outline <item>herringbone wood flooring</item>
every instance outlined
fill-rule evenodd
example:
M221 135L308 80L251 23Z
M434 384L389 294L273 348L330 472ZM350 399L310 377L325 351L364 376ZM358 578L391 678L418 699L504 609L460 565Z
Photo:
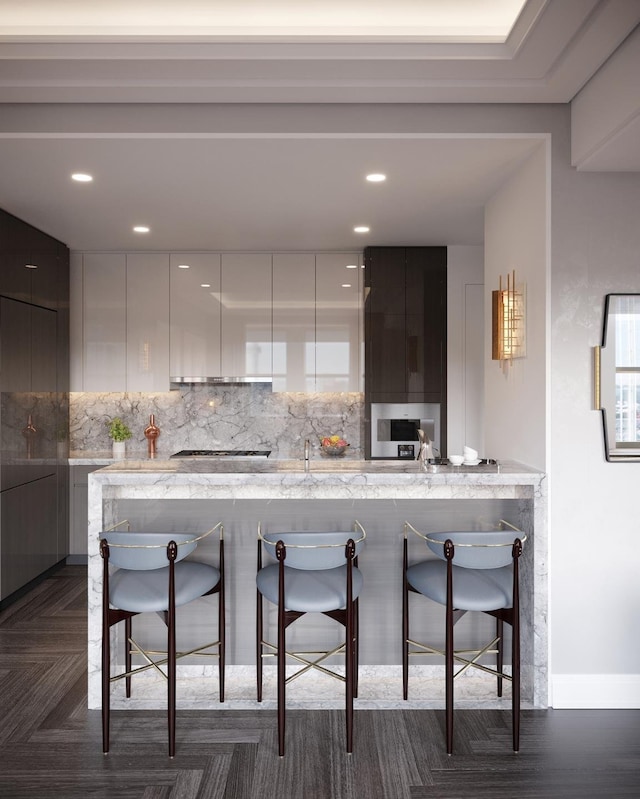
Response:
M510 719L505 711L456 711L455 755L444 754L443 711L356 711L354 755L344 754L343 714L339 711L290 711L287 720L287 756L277 758L275 712L262 710L178 711L177 758L167 759L165 714L157 711L113 712L111 754L101 754L100 713L86 710L86 569L74 566L61 569L0 615L0 797L34 799L41 797L131 799L458 799L616 798L640 796L640 711L524 711L520 754L510 750Z

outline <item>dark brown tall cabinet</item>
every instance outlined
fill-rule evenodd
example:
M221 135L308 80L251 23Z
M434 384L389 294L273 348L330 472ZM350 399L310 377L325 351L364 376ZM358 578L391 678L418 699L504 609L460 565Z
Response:
M446 428L447 298L447 247L371 247L364 250L365 279L365 407L370 408L371 403L441 403L442 449L446 446L443 439Z
M68 427L69 333L69 253L66 246L7 212L0 210L0 604L10 601L28 584L65 558L68 545L67 502L68 473L67 456Z

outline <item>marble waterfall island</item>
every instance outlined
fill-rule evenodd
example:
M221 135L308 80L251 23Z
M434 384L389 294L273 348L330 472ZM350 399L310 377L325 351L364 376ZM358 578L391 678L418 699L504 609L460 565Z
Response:
M255 589L257 524L261 522L265 530L327 530L344 528L357 519L367 530L367 542L359 562L365 581L360 603L360 671L358 707L443 707L443 666L435 659L419 658L412 667L409 701L402 701L401 670L402 536L405 519L422 531L487 528L503 518L528 534L521 567L522 695L524 707L547 707L547 572L546 481L543 473L513 462L473 467L424 467L416 462L315 458L310 461L270 460L129 460L97 470L89 475L89 708L100 708L101 596L101 561L98 546L101 531L127 518L135 530L204 531L219 521L224 523L227 591L227 683L225 707L255 707ZM178 667L178 707L218 708L216 667L184 659ZM312 670L287 688L287 703L293 707L343 707L343 685ZM150 671L134 680L132 700L125 700L121 680L113 690L113 707L164 708L167 685ZM467 673L455 685L458 706L509 707L509 689L502 700L495 699L495 679ZM301 647L337 643L336 625L323 625L324 618L313 615L292 626L287 633ZM216 599L205 598L179 618L178 645L186 649L201 636ZM434 642L444 641L444 619L439 607L426 602L411 633ZM134 619L134 636L163 649L164 625L151 614ZM470 614L457 624L472 646L486 635L490 621ZM275 707L274 666L267 665L263 707ZM113 657L121 664L123 657L122 631L114 634ZM197 548L197 558L215 562L214 543ZM410 542L410 558L425 557L423 542Z

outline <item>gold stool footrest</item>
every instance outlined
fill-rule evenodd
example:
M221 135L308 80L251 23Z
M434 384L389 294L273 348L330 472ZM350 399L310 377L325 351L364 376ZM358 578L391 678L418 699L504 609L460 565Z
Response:
M330 651L318 650L296 651L284 651L287 656L300 663L305 666L286 678L286 684L313 669L315 669L326 675L343 682L346 680L345 676L339 674L321 665L322 662L332 656L344 652L345 648L344 643ZM262 646L268 647L274 651L262 653L262 658L275 657L277 654L277 647L269 642L265 640L261 641ZM316 660L309 660L306 656L316 655L321 656Z
M168 663L168 659L166 650L145 650L134 641L136 640L129 638L129 644L131 648L129 654L143 657L147 663L110 677L110 683L129 677L147 670L155 668L161 676L167 679L167 674L159 667L164 666ZM220 640L214 642L202 645L187 651L176 652L176 660L187 656L208 657L220 657L220 652L204 652L203 650L215 647L220 648ZM150 656L162 656L161 660L153 660Z
M495 638L484 647L480 649L466 649L454 650L453 656L456 661L465 665L454 674L454 678L459 676L471 667L485 672L493 676L500 677L508 681L512 680L511 675L501 672L494 668L489 667L477 662L480 657L487 654L496 655L498 650L494 648L498 642L500 638ZM426 656L431 655L445 657L445 651L434 648L413 640L407 638L407 642L410 646L419 647L419 650L409 650L408 655L421 656ZM465 655L474 655L471 659L463 656Z

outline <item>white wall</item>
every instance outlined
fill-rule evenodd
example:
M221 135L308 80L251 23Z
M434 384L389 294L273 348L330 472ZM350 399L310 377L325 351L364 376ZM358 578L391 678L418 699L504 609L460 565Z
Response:
M485 208L485 403L486 451L497 458L518 460L541 470L546 470L545 432L546 428L546 334L547 246L548 234L547 149L545 143L541 143L534 154L502 185ZM506 278L515 269L516 285L525 287L526 357L504 362L491 360L492 291L497 289L502 275L502 285L506 287Z
M449 454L461 454L465 443L490 457L484 445L484 306L483 295L484 251L482 246L448 246L447 258L447 450Z
M640 292L640 174L578 173L568 168L568 145L563 138L554 153L551 315L550 484L551 640L552 702L556 707L640 706L640 517L637 497L640 486L640 463L614 464L605 462L600 414L593 410L592 347L600 343L605 293Z

